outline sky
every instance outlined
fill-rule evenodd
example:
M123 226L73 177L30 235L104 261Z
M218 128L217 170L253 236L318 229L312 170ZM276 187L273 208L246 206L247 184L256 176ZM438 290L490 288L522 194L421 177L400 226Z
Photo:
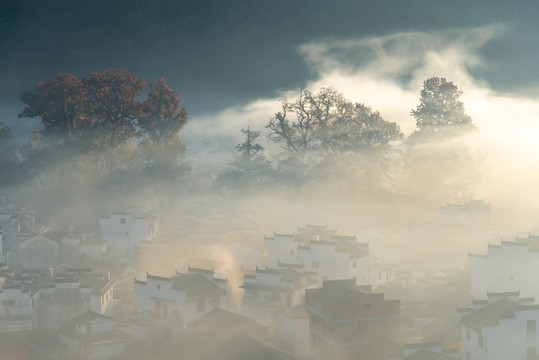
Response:
M84 1L53 0L45 2L34 0L3 0L0 8L0 119L11 126L20 142L25 142L30 128L40 127L37 119L16 119L23 107L19 100L21 92L32 90L33 83L50 79L57 73L74 73L81 77L91 72L123 66L149 81L161 76L179 93L190 114L190 121L183 134L184 141L195 149L205 142L221 149L232 148L241 136L240 128L248 125L260 130L278 108L280 97L292 97L299 88L317 89L323 86L332 86L353 100L372 106L388 120L397 122L406 134L415 127L409 113L417 104L422 81L431 76L443 76L454 82L464 91L463 100L469 113L488 139L537 151L534 122L539 108L537 103L539 72L534 71L539 50L538 4L532 1L389 1L302 1L298 0L252 1L150 1L146 0Z

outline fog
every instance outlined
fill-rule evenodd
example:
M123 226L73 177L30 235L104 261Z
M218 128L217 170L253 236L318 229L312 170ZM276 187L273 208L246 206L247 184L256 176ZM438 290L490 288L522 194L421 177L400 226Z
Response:
M530 82L503 88L481 75L494 70L488 48L516 31L511 22L483 21L467 26L389 28L365 33L320 33L283 40L306 76L290 75L290 81L269 80L253 54L244 59L248 73L231 86L203 109L199 86L212 83L210 75L192 88L178 86L167 56L157 46L152 71L128 61L79 67L76 72L59 65L57 76L35 70L32 86L20 91L20 104L5 97L0 118L0 359L10 359L374 359L536 359L538 311L536 285L539 201L536 197L539 102L529 94ZM212 69L217 89L224 86Z

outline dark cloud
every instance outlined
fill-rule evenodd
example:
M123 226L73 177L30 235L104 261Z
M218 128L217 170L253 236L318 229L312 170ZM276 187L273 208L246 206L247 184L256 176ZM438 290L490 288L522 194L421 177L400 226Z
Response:
M274 95L276 90L301 87L315 76L298 53L298 46L320 38L351 38L413 30L421 31L478 26L495 22L508 24L512 31L484 48L487 67L473 70L499 89L530 86L538 79L528 70L539 52L539 40L535 35L539 27L536 23L537 6L529 2L481 1L466 1L434 2L427 0L396 2L388 0L376 1L305 1L295 0L255 1L243 0L234 2L201 0L177 1L168 0L152 1L142 0L86 1L53 0L45 2L36 0L4 0L0 6L0 94L3 104L16 104L21 91L30 89L35 82L48 79L58 72L70 72L82 76L90 72L115 67L125 67L148 79L162 76L181 94L193 118L231 106ZM2 119L11 124L15 123L13 107L2 107ZM351 57L358 54L342 54Z

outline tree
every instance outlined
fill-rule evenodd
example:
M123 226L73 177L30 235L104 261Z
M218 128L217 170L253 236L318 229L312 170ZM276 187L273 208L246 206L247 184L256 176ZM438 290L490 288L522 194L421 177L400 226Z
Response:
M87 92L81 80L75 76L70 74L57 74L52 80L35 84L35 92L24 92L21 96L21 101L27 105L22 112L18 114L18 118L27 117L29 118L40 117L44 130L39 133L48 138L49 142L58 143L65 143L76 140L80 137L79 130L87 125L89 118L87 111Z
M144 80L139 79L135 73L129 72L125 69L114 69L101 72L95 72L82 79L88 95L92 121L93 137L97 147L113 148L117 146L125 143L130 139L134 137L136 133L135 122L141 110L141 103L137 98L145 86Z
M236 153L236 159L217 177L216 184L218 188L225 188L232 191L245 191L249 192L260 188L259 185L266 184L270 181L272 173L272 169L269 163L265 158L264 153L264 147L257 143L257 139L260 135L260 131L253 131L249 127L241 130L245 137L245 141L239 144L235 147Z
M144 101L140 98L146 83L135 74L124 69L113 69L90 74L81 80L75 76L59 74L51 80L36 84L34 91L25 93L20 97L25 106L19 117L40 117L43 128L31 133L30 145L24 150L25 162L39 181L43 192L51 198L43 202L43 207L53 203L69 203L78 195L95 191L95 202L100 195L107 199L132 196L131 191L141 192L141 186L147 186L153 198L165 188L170 194L170 185L175 183L185 166L180 166L177 159L184 149L178 134L187 121L187 110L181 105L179 95L167 86L163 79L158 79L150 85L148 95Z
M411 115L416 119L416 133L413 137L418 137L424 133L428 136L438 132L440 136L453 136L459 133L476 129L472 121L471 117L466 114L463 103L459 100L462 92L456 85L444 78L433 77L424 81L423 88L420 94L420 103L417 108L411 111Z
M149 87L149 93L147 99L143 102L141 112L138 118L137 125L139 129L138 135L141 142L141 147L145 154L146 162L148 171L159 177L168 172L172 177L179 169L178 159L184 150L184 147L180 140L179 133L188 121L188 114L185 108L181 103L179 94L167 86L164 79L156 79Z
M185 108L181 103L179 94L167 86L164 79L160 78L154 81L149 87L149 93L147 98L142 105L142 112L138 119L138 125L141 130L140 134L149 142L156 144L162 144L166 146L176 146L179 142L179 131L186 125L188 118L188 114Z
M7 126L4 122L0 121L0 164L7 162L14 162L18 161L18 145L15 140L12 133L11 128Z
M289 102L286 98L282 100L282 110L275 115L265 127L270 131L269 138L280 146L290 155L304 162L309 152L314 151L325 153L329 153L335 150L334 145L333 126L346 112L352 105L343 95L331 88L323 88L317 93L313 93L307 90L300 90L295 102Z
M156 79L149 87L148 98L143 102L141 111L137 121L138 130L138 136L140 140L139 151L143 161L144 172L152 187L156 193L169 207L173 205L169 194L173 193L175 183L186 171L188 167L179 160L185 149L180 139L179 133L188 121L188 112L181 103L179 94L167 86L164 79Z
M481 156L475 149L470 137L478 132L470 116L467 115L463 104L460 100L462 92L456 85L444 78L433 77L426 80L420 94L420 103L410 114L416 119L416 129L407 140L406 161L405 172L407 172L404 191L438 205L448 201L464 201L469 198L473 185L478 180L481 161Z
M373 111L370 107L357 103L351 106L346 113L339 117L334 126L334 142L338 152L350 152L368 154L382 153L390 147L393 142L402 140L403 135L398 124L384 120L378 111Z
M282 110L275 115L266 126L269 131L269 138L284 150L284 157L276 168L280 171L278 178L289 179L301 184L316 178L321 181L331 180L329 184L345 187L343 182L356 181L355 188L362 188L357 183L361 184L368 191L375 185L380 185L383 177L389 173L389 164L395 155L395 145L403 139L403 135L397 123L385 121L380 113L363 104L352 102L332 88L323 88L315 93L305 90L299 91L297 99L293 102L282 99Z

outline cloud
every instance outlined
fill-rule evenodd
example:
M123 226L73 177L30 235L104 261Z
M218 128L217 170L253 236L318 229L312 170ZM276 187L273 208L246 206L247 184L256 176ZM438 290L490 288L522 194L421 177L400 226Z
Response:
M415 125L409 113L417 104L420 90L425 79L432 76L445 77L455 82L468 95L475 95L469 101L488 90L488 84L471 76L469 69L483 65L479 52L485 43L507 31L505 26L496 24L477 28L462 30L449 30L430 33L416 32L408 32L376 37L344 40L324 39L302 45L297 49L315 75L316 79L308 83L306 87L313 90L326 86L331 86L342 92L350 99L367 104L380 111L386 119L399 123L405 132L411 132ZM205 134L230 137L238 140L241 136L240 129L249 125L258 129L262 129L274 112L279 109L279 99L285 96L294 98L297 88L278 92L274 98L258 100L254 102L229 108L222 112L201 117L192 122L186 130L185 136L190 139L199 139Z
M416 125L409 112L418 105L419 94L424 80L433 76L444 77L453 82L463 90L462 100L468 113L480 129L482 143L487 157L484 180L478 192L480 196L502 199L507 203L514 197L514 188L532 190L539 179L539 172L529 168L531 164L535 165L539 156L539 101L516 94L503 94L492 89L487 82L472 75L473 70L486 66L480 50L489 41L501 36L510 29L500 23L476 28L440 31L434 32L407 32L375 37L343 40L323 39L304 44L297 49L315 75L315 79L307 84L306 88L313 90L326 86L332 86L354 101L364 103L380 111L386 120L397 122L406 134L412 132ZM264 126L279 107L279 98L286 96L294 98L297 88L279 92L273 99L262 99L248 104L230 108L223 112L194 121L186 131L187 135L193 139L209 133L218 138L227 138L229 142L241 140L240 128L248 126L264 132ZM527 202L539 204L539 198Z

